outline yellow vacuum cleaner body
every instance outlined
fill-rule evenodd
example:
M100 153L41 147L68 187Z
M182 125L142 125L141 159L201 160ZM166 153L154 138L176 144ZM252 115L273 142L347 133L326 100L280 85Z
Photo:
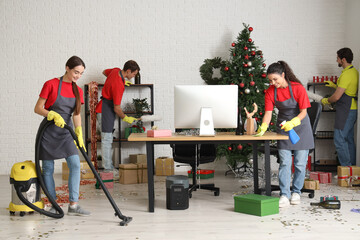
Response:
M10 183L12 186L12 199L9 205L10 214L15 214L15 212L20 212L21 217L27 212L33 213L34 210L25 205L21 200L18 195L19 189L21 189L21 193L29 202L38 207L42 209L44 208L44 204L41 198L41 194L39 184L37 180L37 177L35 165L32 161L25 161L14 164L11 170Z

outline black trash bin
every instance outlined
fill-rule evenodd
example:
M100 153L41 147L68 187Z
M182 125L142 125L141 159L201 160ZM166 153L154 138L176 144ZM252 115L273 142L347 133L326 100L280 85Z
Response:
M188 208L189 204L189 181L187 176L179 175L174 175L170 176L167 176L166 181L166 201L167 209L172 210L183 210Z

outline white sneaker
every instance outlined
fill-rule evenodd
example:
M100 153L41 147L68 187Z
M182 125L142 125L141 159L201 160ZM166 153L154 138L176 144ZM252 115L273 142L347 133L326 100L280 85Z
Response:
M280 198L279 203L279 208L282 208L290 206L290 202L288 198L284 195L283 194Z
M119 172L115 167L113 170L113 175L114 181L119 181Z
M290 201L291 205L296 205L300 204L300 194L296 193L292 193Z

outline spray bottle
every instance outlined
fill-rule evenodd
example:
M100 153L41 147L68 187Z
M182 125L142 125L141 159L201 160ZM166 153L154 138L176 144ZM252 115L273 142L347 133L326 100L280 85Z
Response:
M290 129L292 130L288 131L290 140L292 144L296 144L300 139L300 138L296 132L295 133L294 129ZM280 125L281 126L285 125L286 121L285 119Z

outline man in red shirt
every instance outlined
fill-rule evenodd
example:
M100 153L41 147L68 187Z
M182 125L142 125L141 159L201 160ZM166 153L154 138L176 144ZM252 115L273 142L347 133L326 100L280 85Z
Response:
M101 124L102 130L101 137L102 161L105 171L114 171L114 178L118 180L118 171L114 167L112 163L112 148L113 136L112 134L116 115L124 121L130 124L137 119L132 117L128 117L123 111L120 105L125 88L130 82L126 81L125 78L130 80L132 78L140 71L138 64L132 60L128 60L124 65L123 69L117 68L107 69L102 72L107 78L103 87L101 100L96 108L96 112L101 113Z

